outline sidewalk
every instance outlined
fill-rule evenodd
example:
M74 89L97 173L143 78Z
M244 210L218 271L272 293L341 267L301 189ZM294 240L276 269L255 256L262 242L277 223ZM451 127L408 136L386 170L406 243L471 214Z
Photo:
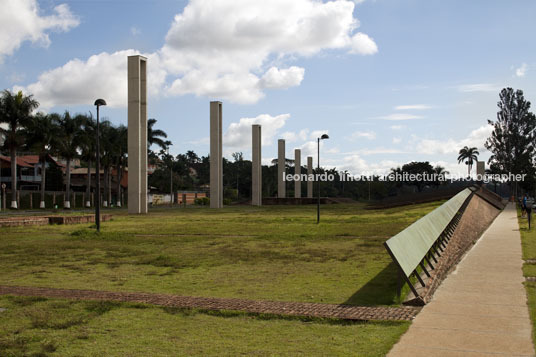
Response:
M423 308L406 333L387 356L534 356L534 348L531 337L531 324L526 299L526 293L523 284L521 243L515 207L510 203L483 235L476 245L461 262L453 273L449 275L436 292L432 301Z

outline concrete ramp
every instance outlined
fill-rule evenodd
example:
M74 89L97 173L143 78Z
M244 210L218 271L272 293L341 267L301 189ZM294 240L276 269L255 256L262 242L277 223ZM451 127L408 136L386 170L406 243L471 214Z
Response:
M526 299L526 293L523 284L521 243L515 206L510 204L499 215L473 248L441 285L436 292L431 302L425 306L416 318L407 332L390 352L389 356L534 356L534 348L531 336L532 330Z

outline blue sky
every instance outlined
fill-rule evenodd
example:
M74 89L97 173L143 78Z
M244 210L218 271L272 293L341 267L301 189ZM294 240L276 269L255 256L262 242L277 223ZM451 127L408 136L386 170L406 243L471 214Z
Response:
M149 56L149 116L158 119L158 126L169 134L175 154L191 149L202 155L208 154L209 100L223 100L224 150L227 156L238 150L250 157L251 123L263 124L263 159L266 163L276 156L276 140L287 138L287 157L293 157L293 148L302 148L303 156L314 154L317 134L327 131L331 138L323 143L321 164L357 173L381 172L410 161L424 160L443 165L451 172L465 172L466 168L456 162L457 152L463 145L478 146L485 160L489 155L482 146L490 131L486 119L495 119L499 90L506 86L522 89L529 100L536 101L536 48L534 44L536 3L532 1L510 1L370 0L361 1L265 0L189 0L1 0L4 9L0 15L0 87L33 93L46 111L86 112L95 109L90 105L99 96L111 103L102 113L115 123L126 123L126 55L140 53Z

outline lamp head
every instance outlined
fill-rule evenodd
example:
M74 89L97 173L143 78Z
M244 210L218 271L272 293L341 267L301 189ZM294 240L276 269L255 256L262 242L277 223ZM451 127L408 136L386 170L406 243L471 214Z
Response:
M321 140L328 139L329 139L329 136L327 134L323 134L320 138Z
M107 104L105 100L103 99L97 99L94 104L94 105L98 107L99 106L106 106Z

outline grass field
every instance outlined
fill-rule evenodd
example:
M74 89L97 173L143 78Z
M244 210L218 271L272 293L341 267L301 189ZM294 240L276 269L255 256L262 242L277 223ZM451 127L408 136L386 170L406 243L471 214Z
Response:
M527 219L521 217L521 211L518 206L518 219L522 243L523 260L536 260L536 228L534 225L534 214L532 215L531 230L528 230L528 223ZM533 334L533 340L536 344L536 282L530 282L528 281L524 283L526 288L530 315L533 326L532 330ZM523 272L525 277L536 277L536 265L525 263L523 266Z
M103 224L100 236L86 226L49 226L0 229L0 284L119 291L160 292L182 295L367 305L396 305L396 270L382 246L384 241L439 205L438 202L378 211L366 211L359 205L331 205L323 207L321 225L315 223L315 207L229 207L218 211L198 207L170 210L154 210L147 216L128 216L122 211L114 211L114 220ZM28 355L35 353L63 355L155 355L182 354L204 355L209 354L298 355L339 354L383 355L406 329L408 323L344 323L337 321L292 319L231 313L214 313L172 310L146 306L0 297L0 308L7 308L0 316L0 355Z

